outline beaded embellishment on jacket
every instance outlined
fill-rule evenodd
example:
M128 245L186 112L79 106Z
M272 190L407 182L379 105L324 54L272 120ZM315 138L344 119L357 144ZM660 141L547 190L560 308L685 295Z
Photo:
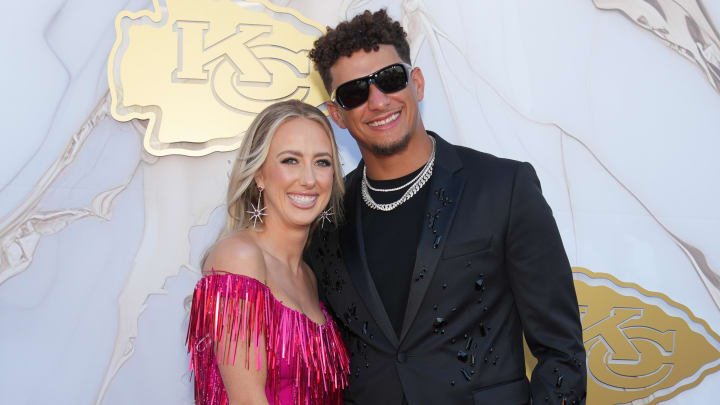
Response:
M316 324L302 313L285 306L273 296L268 287L256 279L241 275L225 273L214 273L202 278L197 284L194 291L187 339L188 350L190 354L190 369L195 379L195 400L197 405L228 405L228 400L217 363L235 364L235 354L239 346L245 350L245 367L249 368L253 357L256 369L261 369L263 356L259 349L262 336L265 340L267 365L266 391L270 404L279 404L279 379L281 367L292 370L295 392L293 405L341 405L343 389L347 386L349 370L349 358L334 323L323 307L326 322L322 325Z

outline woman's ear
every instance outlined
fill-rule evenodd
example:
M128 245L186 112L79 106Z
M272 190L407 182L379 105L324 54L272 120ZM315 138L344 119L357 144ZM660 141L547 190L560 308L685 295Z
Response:
M254 177L254 180L257 188L264 189L264 182L263 178L262 173L258 172Z

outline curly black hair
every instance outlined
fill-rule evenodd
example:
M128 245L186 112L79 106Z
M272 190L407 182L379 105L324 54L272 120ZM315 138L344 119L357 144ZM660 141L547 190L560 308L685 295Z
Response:
M335 29L327 27L327 33L315 41L314 47L309 53L309 57L314 63L315 68L319 73L326 89L330 94L332 81L330 69L341 56L348 56L361 49L367 52L379 50L379 45L393 45L401 60L411 64L409 44L406 38L407 35L400 23L391 19L384 8L373 13L367 10L348 21L341 22Z

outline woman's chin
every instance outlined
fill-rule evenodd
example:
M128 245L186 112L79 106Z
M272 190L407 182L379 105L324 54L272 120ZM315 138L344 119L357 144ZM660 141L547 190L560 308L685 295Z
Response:
M315 214L314 212L309 212L302 215L295 215L287 217L287 222L291 227L304 228L309 228L320 214L319 213Z

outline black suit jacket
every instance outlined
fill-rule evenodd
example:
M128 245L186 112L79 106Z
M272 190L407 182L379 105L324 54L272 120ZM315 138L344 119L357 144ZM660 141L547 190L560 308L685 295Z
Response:
M586 385L585 353L576 297L569 265L551 210L542 196L539 182L531 165L497 157L467 148L451 145L436 135L437 145L434 173L429 184L430 189L401 335L397 336L386 313L367 266L360 213L362 164L346 176L345 221L339 228L317 230L306 256L317 276L321 297L332 310L344 334L347 348L351 355L350 387L346 392L346 403L367 405L380 404L400 404L403 394L409 404L527 404L531 398L535 404L584 404ZM523 344L523 332L538 364L529 383L526 378Z

